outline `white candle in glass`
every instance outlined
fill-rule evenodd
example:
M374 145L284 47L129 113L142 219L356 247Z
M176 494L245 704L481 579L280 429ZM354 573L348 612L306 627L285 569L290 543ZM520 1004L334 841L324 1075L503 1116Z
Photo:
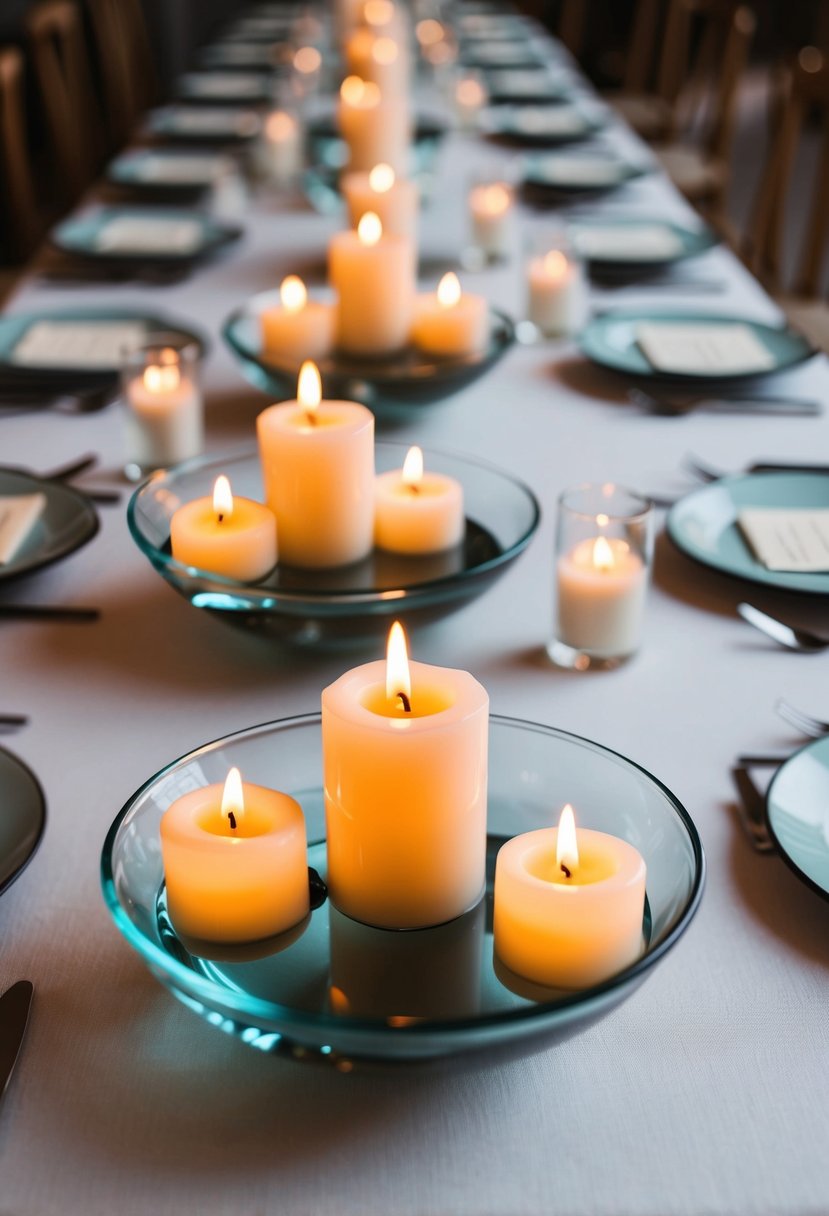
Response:
M513 192L504 182L475 185L470 191L468 201L473 243L480 250L489 257L502 257L509 252L512 230Z
M588 310L588 295L583 265L580 261L569 258L561 249L552 249L543 256L531 258L528 268L528 318L545 335L563 335L576 333L586 322Z
M415 260L412 242L404 237L385 235L380 220L374 212L367 212L360 221L357 230L337 233L329 244L329 277L338 297L337 316L337 346L348 353L372 356L393 353L406 345L410 330L415 291Z
M420 349L427 353L448 357L461 357L479 353L485 348L489 334L489 309L485 297L462 292L459 280L453 272L449 272L441 279L436 293L417 297L411 340Z
M456 82L453 96L455 113L461 130L474 131L477 127L480 114L487 101L487 92L482 82L475 77L464 77Z
M378 164L368 172L349 172L344 175L341 182L341 189L347 205L351 227L356 229L364 213L373 212L380 218L384 234L408 237L415 246L417 237L419 193L416 183L397 175L389 164Z
M264 352L273 354L284 360L299 364L305 359L320 360L333 349L336 314L334 306L328 302L309 301L305 285L298 276L287 276L280 286L280 305L263 309L259 316Z
M179 351L171 347L158 350L141 370L129 372L125 379L125 420L127 460L143 469L152 469L176 464L200 454L204 444L202 395L196 377L195 363L186 369Z
M625 540L600 535L580 542L559 557L557 563L558 622L557 637L565 645L601 658L625 657L636 652L640 643L647 587L647 571L643 560Z
M275 185L284 186L289 184L297 178L302 168L303 158L302 133L297 119L286 111L273 111L266 119L259 138L257 160L262 176Z

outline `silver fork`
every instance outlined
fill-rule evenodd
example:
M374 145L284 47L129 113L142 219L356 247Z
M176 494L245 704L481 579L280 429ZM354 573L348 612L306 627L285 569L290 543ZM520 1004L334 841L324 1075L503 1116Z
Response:
M628 389L628 401L653 414L660 414L670 417L678 417L698 411L710 414L781 414L788 418L799 417L811 418L823 411L819 402L785 397L747 397L719 396L715 393L701 393L691 397L678 393L661 393L658 397L639 388ZM706 481L713 481L728 475L699 463L693 470ZM691 469L692 456L687 463Z
M809 714L797 708L783 697L777 699L774 706L776 713L801 733L811 737L818 738L829 733L829 722Z
M737 604L737 612L749 624L784 647L798 653L811 654L821 653L829 648L829 638L822 637L808 630L792 626L772 616L745 602Z

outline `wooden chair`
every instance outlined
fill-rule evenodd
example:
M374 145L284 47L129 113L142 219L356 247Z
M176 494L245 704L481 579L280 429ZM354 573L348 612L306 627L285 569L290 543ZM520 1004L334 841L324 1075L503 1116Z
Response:
M106 122L108 152L120 147L127 141L138 116L139 106L129 43L119 0L85 0L85 7L92 31L100 83L101 99Z
M683 54L687 54L687 31L688 15L685 0L674 0L666 7L664 0L638 0L634 12L621 89L607 98L614 108L638 134L649 141L664 140L673 136L676 128L676 107L687 72L687 64L683 62ZM656 55L661 41L661 52Z
M753 10L730 0L681 0L688 14L702 16L705 21L694 70L679 102L687 110L684 125L689 134L680 140L654 149L664 168L682 193L716 225L723 222L739 86L747 61L756 26Z
M822 290L829 242L829 211L826 200L829 195L829 59L814 46L803 49L787 73L781 114L760 182L751 229L742 251L744 261L778 299L791 321L823 349L829 351L829 305ZM784 240L789 224L793 172L807 123L815 116L819 121L817 136L819 141L812 191L811 208L807 213L793 280L787 285L784 275Z
M154 52L150 40L141 0L113 0L113 6L119 17L122 38L128 50L129 75L134 111L136 115L159 101L161 90Z
M101 115L96 110L91 86L89 64L80 10L72 0L43 0L28 11L26 25L31 56L47 130L53 167L52 187L68 203L72 203L91 181L101 160L103 148Z
M24 261L32 252L46 228L46 221L38 204L28 144L24 95L24 61L21 53L16 47L1 47L0 52L0 177L4 184L0 194L3 240L2 261L13 264Z

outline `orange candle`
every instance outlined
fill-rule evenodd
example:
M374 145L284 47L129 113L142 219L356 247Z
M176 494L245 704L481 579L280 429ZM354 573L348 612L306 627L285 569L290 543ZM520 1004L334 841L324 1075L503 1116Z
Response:
M170 520L172 557L183 564L245 582L257 581L274 568L277 558L277 533L275 516L268 507L249 499L233 496L229 480L223 475L216 480L212 497L204 497L185 504L177 509Z
M307 359L319 360L329 353L334 343L335 310L330 303L309 300L304 283L297 275L285 277L280 287L280 306L263 309L259 317L265 354L270 353L298 364Z
M337 346L351 354L372 355L390 354L405 346L409 337L415 293L415 260L412 242L403 237L384 234L382 223L376 213L368 212L361 218L357 230L338 233L332 238L329 248L329 276L338 297L337 326Z
M459 357L478 353L485 348L489 334L489 311L487 302L482 296L462 293L458 277L449 271L440 281L436 293L418 297L415 307L415 315L412 331L412 340L419 349L434 355Z
M375 542L378 547L390 551L417 555L443 551L460 544L465 532L465 523L462 486L455 479L443 475L424 472L423 455L420 447L412 446L401 469L381 474L376 482L375 517Z

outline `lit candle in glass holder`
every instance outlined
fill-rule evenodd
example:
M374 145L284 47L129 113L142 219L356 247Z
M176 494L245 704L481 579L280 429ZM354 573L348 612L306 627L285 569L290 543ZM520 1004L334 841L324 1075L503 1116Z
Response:
M587 319L589 305L586 279L583 263L571 250L560 242L551 242L545 251L531 255L527 270L528 300L528 318L542 334L550 336L575 334L582 328Z
M128 474L137 476L155 469L176 464L200 454L203 447L203 403L199 380L199 349L193 344L179 348L165 342L162 334L151 345L134 352L126 361L122 378L124 401L126 464Z
M309 301L305 284L299 276L291 275L284 279L279 290L280 302L278 306L264 308L259 315L263 347L266 354L271 353L283 360L299 364L305 359L319 360L330 353L333 346L336 314L333 304L319 301Z
M505 182L493 181L474 185L469 192L468 203L473 246L490 260L504 257L510 252L514 198L513 189Z
M298 120L287 111L275 110L265 120L259 140L256 159L260 173L265 179L278 186L289 185L300 173L303 161L302 134Z
M487 102L487 91L481 79L473 75L467 75L456 81L453 93L454 110L460 129L466 131L472 131L476 130L481 112Z
M296 90L300 97L307 97L317 92L320 84L322 65L322 56L316 46L300 46L293 55L294 82Z

